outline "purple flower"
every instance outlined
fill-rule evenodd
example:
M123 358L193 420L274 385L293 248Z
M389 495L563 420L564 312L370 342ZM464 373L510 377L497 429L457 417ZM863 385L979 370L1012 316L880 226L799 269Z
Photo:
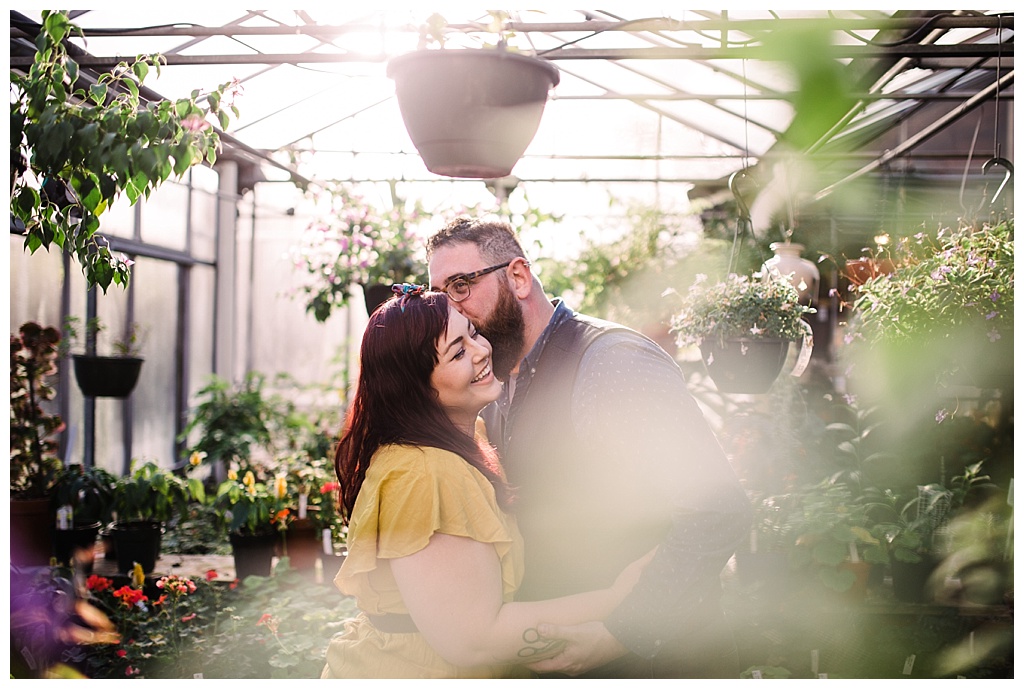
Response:
M937 413L935 417L936 422L940 424L946 420L949 416L948 410L944 409L940 409Z
M998 290L993 290L990 296L991 301L996 302L1000 297Z

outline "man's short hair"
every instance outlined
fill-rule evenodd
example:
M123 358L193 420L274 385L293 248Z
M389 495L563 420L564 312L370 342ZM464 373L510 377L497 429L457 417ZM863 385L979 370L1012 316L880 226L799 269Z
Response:
M426 251L428 259L436 249L462 243L470 243L477 246L482 256L490 261L497 263L519 257L526 257L524 252L510 224L505 222L480 220L462 216L450 222L427 240Z

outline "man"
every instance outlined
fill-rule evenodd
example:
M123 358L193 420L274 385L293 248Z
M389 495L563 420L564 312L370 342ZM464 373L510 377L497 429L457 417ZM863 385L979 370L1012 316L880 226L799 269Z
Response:
M720 605L720 572L750 528L750 508L744 493L672 358L653 342L626 327L576 314L558 299L550 302L509 225L459 218L429 238L427 252L431 287L444 291L492 345L492 368L503 384L502 396L484 411L488 436L500 453L508 481L516 492L515 510L526 548L525 577L516 600L539 600L608 585L625 565L658 545L658 551L632 593L605 622L569 627L543 627L541 634L568 641L562 654L532 666L537 672L602 677L739 677L735 645Z

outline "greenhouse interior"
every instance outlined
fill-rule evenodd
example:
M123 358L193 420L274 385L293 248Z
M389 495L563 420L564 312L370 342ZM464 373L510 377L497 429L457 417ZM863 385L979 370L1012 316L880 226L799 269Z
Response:
M350 546L334 455L356 392L366 326L400 283L450 291L428 271L427 240L461 216L510 224L547 296L577 312L640 332L674 360L750 505L750 520L716 577L736 653L736 678L1013 678L1014 13L1007 10L603 10L386 7L246 10L189 7L10 11L11 678L321 678L328 647L362 608L334 583ZM758 319L734 333L742 360L778 318L799 317L775 338L774 363L755 371L723 370L730 357L707 352L745 305ZM259 562L241 559L246 530L272 533ZM780 308L756 288L779 284L790 301ZM610 529L606 548L622 547Z

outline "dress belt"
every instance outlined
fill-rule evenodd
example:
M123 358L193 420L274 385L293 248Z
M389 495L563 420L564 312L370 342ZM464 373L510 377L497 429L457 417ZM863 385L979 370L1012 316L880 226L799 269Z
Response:
M416 633L419 631L411 617L406 614L390 614L374 615L367 614L368 618L375 628L382 632L389 633Z

